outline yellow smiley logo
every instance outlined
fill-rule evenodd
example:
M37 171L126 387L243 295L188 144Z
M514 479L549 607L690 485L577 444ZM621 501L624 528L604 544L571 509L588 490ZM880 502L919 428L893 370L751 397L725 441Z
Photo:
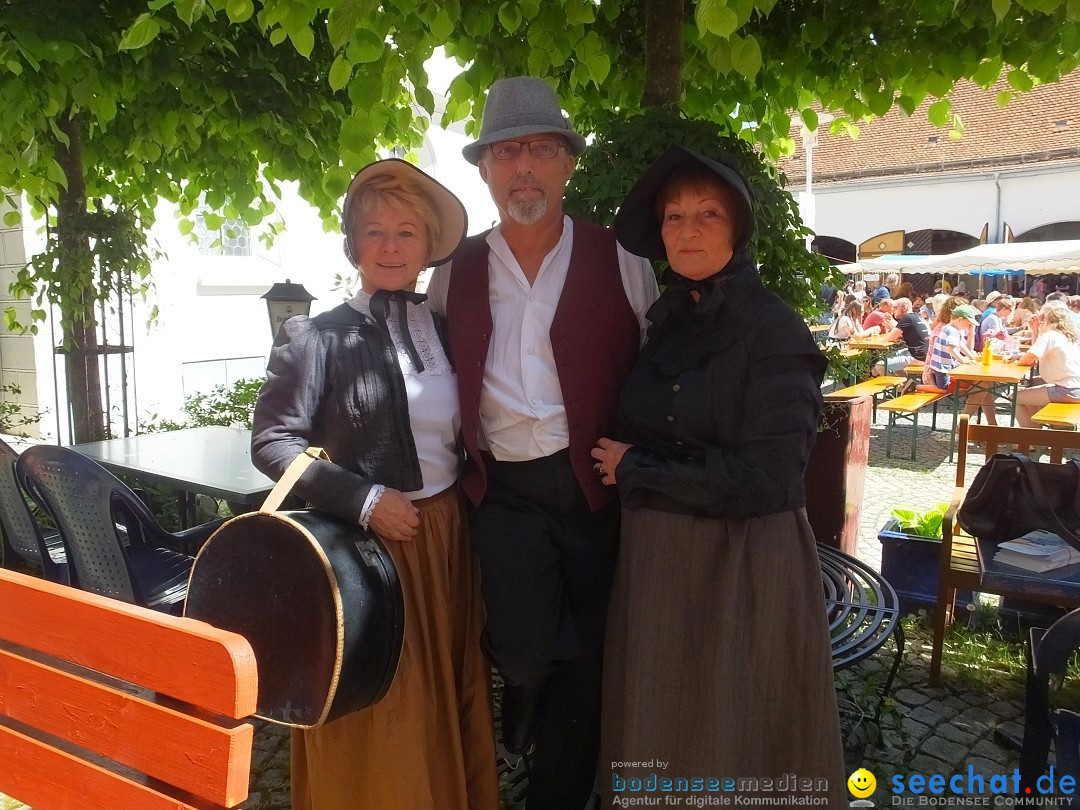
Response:
M864 768L861 768L850 775L847 783L850 793L858 798L865 798L871 795L876 789L876 779L873 774Z

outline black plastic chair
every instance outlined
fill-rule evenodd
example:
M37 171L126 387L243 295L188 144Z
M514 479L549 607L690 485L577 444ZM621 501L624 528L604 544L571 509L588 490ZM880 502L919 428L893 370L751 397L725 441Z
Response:
M13 554L42 568L44 579L66 585L70 583L70 578L67 557L58 532L43 533L34 519L16 478L15 467L19 454L4 441L0 439L0 522L5 540L3 559L3 566L10 569L14 567Z
M1045 771L1052 742L1056 752L1055 777L1069 775L1080 780L1080 715L1073 711L1052 705L1051 676L1063 676L1072 655L1080 648L1080 609L1070 612L1054 623L1049 629L1031 628L1025 701L1025 720L1020 762L1021 786L1036 788L1036 781ZM1071 798L1066 802L1067 806L1075 806L1075 801Z
M219 520L173 534L163 530L145 504L130 488L97 463L68 448L40 444L23 452L16 465L16 477L25 490L55 521L72 568L72 584L80 589L166 612L181 614L193 558L175 548L189 543L197 545L206 540L223 521Z

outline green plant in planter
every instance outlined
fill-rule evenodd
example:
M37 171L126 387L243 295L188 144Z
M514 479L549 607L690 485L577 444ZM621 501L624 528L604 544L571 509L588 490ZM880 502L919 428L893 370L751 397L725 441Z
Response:
M942 539L942 520L949 507L949 503L940 503L935 507L924 512L905 509L893 509L891 515L900 523L900 527L905 533L923 537Z

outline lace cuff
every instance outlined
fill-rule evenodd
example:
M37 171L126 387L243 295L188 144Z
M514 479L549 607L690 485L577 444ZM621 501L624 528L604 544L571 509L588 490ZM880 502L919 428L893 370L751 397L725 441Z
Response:
M385 486L377 484L370 489L359 517L359 523L362 528L366 530L369 528L369 522L373 511L378 502L385 491Z

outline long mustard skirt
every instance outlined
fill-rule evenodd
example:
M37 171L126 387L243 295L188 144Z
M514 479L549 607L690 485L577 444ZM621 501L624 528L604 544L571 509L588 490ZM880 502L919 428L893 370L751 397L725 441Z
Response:
M601 781L607 807L620 792L620 780L658 778L654 797L662 794L663 779L736 779L727 795L810 795L826 799L829 807L846 807L848 801L827 623L816 544L803 510L743 520L705 518L624 508L620 554L607 628L605 649ZM803 792L804 779L812 779L821 791ZM760 793L770 779L772 791ZM692 794L672 789L685 799Z
M387 543L403 585L406 617L403 647L395 679L382 702L312 730L294 730L291 740L292 808L298 810L494 810L499 808L489 670L480 648L482 614L477 567L467 538L460 496L455 488L417 502L422 523L416 537L410 542Z

